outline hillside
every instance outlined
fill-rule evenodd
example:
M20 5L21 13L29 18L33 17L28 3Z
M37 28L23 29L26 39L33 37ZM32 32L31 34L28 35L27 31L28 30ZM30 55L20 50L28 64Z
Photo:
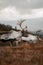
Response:
M9 31L13 29L12 26L3 24L0 24L0 31Z
M36 43L32 43L31 41L31 43L27 42L20 41L22 42L18 43L18 47L15 42L14 40L12 44L14 45L12 46L10 46L11 42L12 41L5 41L7 42L0 41L0 65L43 65L43 39L42 37L41 41L37 41ZM3 34L8 33L9 33L9 31L13 29L12 27L4 25L4 28L3 25L1 25L0 31L0 35L1 34L5 33ZM32 34L33 36L33 34L29 32L30 33L26 32L29 34ZM14 29L16 31L20 31L15 29ZM2 31L3 31L3 32L2 33Z
M21 44L20 44L17 46L9 47L11 46L0 46L0 65L43 65L43 42L38 43L34 44L32 44L25 42L23 43L22 41ZM7 43L7 42L6 41L6 43ZM9 43L10 43L10 42L9 41Z

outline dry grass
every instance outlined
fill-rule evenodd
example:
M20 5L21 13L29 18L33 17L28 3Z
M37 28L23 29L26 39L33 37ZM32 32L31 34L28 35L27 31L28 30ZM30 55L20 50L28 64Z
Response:
M6 46L0 46L0 65L43 65L43 42L40 42L39 44L39 42L35 44L25 43L27 42L23 43L18 46L12 46L14 47ZM0 43L2 43L1 41ZM7 43L9 43L8 41Z

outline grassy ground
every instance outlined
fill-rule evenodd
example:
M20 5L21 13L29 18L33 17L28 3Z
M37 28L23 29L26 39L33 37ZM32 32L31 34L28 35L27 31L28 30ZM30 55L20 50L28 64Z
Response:
M0 46L0 65L43 65L43 42L42 42L35 44L25 43L27 42L20 44L21 45L11 47L9 46ZM7 42L5 43L9 43L11 42ZM1 41L0 43L2 43Z

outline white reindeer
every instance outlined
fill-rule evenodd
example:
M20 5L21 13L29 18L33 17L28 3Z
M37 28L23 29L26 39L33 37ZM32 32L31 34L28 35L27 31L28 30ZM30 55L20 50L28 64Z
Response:
M20 41L21 43L21 35L22 37L21 31L16 32L18 31L12 31L12 32L9 37L8 39L16 39L16 44L17 46Z
M29 34L28 37L22 37L22 40L25 41L32 43L36 43L37 41L41 40L39 37L31 34Z
M13 41L17 41L16 42L16 44L17 46L20 41L21 43L21 35L22 37L21 31L17 31L19 32L12 30L11 29L10 33L6 34L8 33L1 35L0 40L4 42L11 41L10 45L12 48ZM17 40L15 40L15 39L16 39Z

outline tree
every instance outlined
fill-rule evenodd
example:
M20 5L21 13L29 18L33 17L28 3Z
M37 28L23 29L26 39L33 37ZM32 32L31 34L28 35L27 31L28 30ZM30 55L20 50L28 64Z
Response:
M17 30L17 26L15 26L15 30Z
M0 31L9 31L13 29L12 26L3 24L0 24Z

